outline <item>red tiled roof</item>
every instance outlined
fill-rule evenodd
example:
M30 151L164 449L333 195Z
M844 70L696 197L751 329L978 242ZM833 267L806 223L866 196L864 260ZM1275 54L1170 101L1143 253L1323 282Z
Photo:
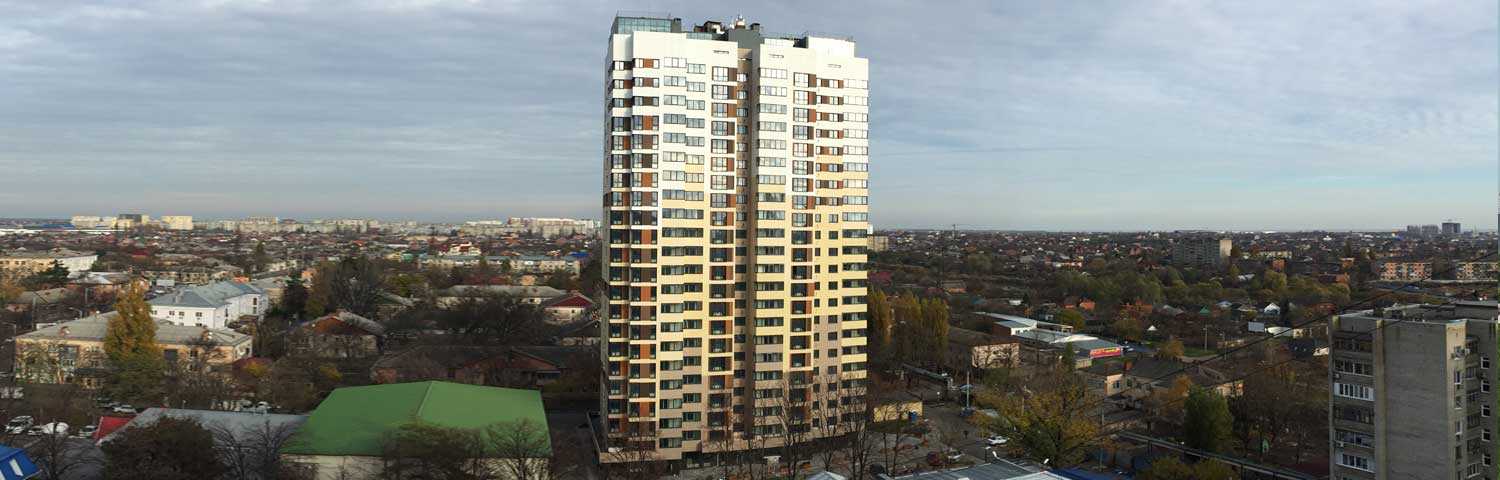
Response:
M576 293L572 293L553 300L547 303L545 307L560 307L587 308L593 305L592 301L585 297Z

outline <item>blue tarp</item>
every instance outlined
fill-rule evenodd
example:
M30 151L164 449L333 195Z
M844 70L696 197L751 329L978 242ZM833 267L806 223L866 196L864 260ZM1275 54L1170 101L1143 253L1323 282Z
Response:
M22 480L34 477L38 472L38 468L23 450L7 446L0 445L0 480Z

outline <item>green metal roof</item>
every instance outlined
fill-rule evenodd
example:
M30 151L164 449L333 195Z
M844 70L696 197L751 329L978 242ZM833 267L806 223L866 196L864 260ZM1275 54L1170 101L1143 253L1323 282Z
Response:
M335 390L312 412L307 421L281 451L290 454L341 456L381 456L384 436L404 424L416 421L446 427L480 429L497 423L530 420L546 435L547 423L539 391L481 386L437 381L340 388Z

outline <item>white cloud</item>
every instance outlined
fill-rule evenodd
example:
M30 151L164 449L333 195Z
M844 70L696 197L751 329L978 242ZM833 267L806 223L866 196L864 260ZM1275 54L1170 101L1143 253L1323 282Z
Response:
M1497 154L1497 40L1494 2L1124 2L1050 3L768 2L751 12L734 3L654 2L270 1L87 3L56 7L0 0L0 163L21 176L0 182L11 193L0 214L66 215L83 205L141 210L178 210L184 197L138 193L141 185L200 196L196 208L223 214L402 214L445 218L498 214L597 215L600 60L610 18L617 10L670 10L689 23L741 12L773 31L826 31L852 34L872 61L873 215L881 225L969 224L1008 228L1124 228L1153 226L1376 227L1451 217L1489 225ZM81 187L76 197L60 204L44 187L61 181ZM1381 193L1354 197L1340 193L1361 189Z

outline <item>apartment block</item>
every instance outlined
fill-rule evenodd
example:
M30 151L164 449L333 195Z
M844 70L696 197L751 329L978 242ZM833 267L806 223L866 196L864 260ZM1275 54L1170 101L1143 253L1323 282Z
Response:
M171 230L192 230L194 226L193 216L177 215L169 215L160 217L160 224L165 228Z
M1232 251L1232 241L1227 238L1201 237L1192 237L1179 240L1172 246L1171 263L1181 266L1194 266L1208 268L1216 268L1224 265Z
M1420 281L1429 279L1434 272L1433 262L1421 260L1386 260L1373 263L1373 267L1378 278L1383 281Z
M1457 302L1440 306L1414 305L1364 311L1335 317L1328 327L1333 347L1330 356L1330 478L1334 480L1393 479L1497 479L1495 436L1500 430L1495 414L1497 373L1497 304L1493 302Z
M1454 273L1454 279L1462 281L1470 281L1493 280L1497 279L1497 272L1500 272L1500 262L1488 261L1489 262L1480 261L1476 262L1457 262L1453 265Z
M605 361L602 402L609 445L603 461L680 460L688 466L706 463L716 452L766 448L837 434L839 426L864 413L868 207L868 60L858 57L852 39L817 35L777 35L741 20L685 26L680 19L620 15L613 22L604 71L603 205L607 246L601 350Z

